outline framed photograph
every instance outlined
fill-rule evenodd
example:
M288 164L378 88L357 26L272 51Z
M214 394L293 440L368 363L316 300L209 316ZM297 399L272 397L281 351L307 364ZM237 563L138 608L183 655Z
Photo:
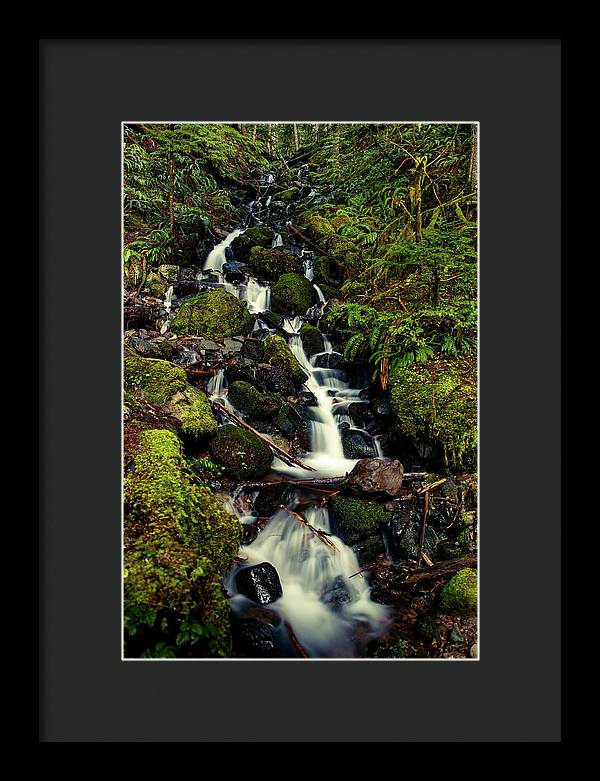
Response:
M401 40L40 40L42 472L40 741L560 741L560 580L544 573L560 571L560 505L554 494L530 491L560 459L555 425L559 417L560 253L560 40L405 41ZM246 91L239 80L248 62L269 78ZM527 199L521 200L524 157L528 160ZM344 79L325 79L333 60ZM172 84L166 93L153 88L158 78ZM268 718L277 692L279 717ZM273 68L285 54L290 69Z

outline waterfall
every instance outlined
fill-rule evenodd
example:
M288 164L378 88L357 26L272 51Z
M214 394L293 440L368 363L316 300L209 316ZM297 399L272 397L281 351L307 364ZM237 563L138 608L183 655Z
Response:
M353 577L360 569L356 554L337 537L330 534L328 509L314 505L303 510L306 521L314 528L327 533L331 546L313 533L288 511L297 506L299 497L296 493L286 508L276 512L253 543L241 547L240 554L246 566L269 561L277 570L282 586L283 596L268 606L283 618L280 627L280 643L286 642L284 622L289 622L303 647L313 657L352 657L356 655L356 626L361 623L364 627L363 643L384 631L388 621L388 612L385 607L371 601L368 583L362 576ZM231 601L233 612L240 612L253 604L243 596L235 593ZM235 591L233 572L225 582L228 591Z
M212 249L207 258L203 267L204 271L214 270L215 271L221 272L226 261L225 249L233 242L235 238L243 233L243 229L238 228L233 231L224 239Z
M272 244L272 248L274 248L279 247L283 245L283 241L282 237L280 233L276 232L273 239Z

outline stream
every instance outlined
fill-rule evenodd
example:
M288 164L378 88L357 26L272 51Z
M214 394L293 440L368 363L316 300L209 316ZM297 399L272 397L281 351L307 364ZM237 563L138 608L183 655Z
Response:
M354 551L331 532L329 513L322 501L324 495L307 486L289 492L287 505L276 510L252 541L242 545L239 552L240 561L223 580L235 616L250 616L255 610L266 610L237 591L236 578L242 569L267 562L276 568L283 594L266 606L272 615L270 632L274 642L277 657L349 658L362 656L369 642L383 633L389 625L389 608L371 601L368 580L358 573L361 568ZM345 372L329 366L333 348L327 334L323 332L324 351L308 358L298 332L307 317L284 318L283 327L291 350L309 377L304 387L316 397L316 406L310 406L310 449L301 455L302 461L313 468L314 472L288 465L275 455L271 478L290 476L297 480L310 478L343 476L352 470L358 459L345 458L342 431L351 427L372 442L373 456L383 456L378 439L355 426L348 411L349 404L369 404L362 397L363 387L352 387ZM263 176L257 197L248 205L245 220L210 251L198 276L200 282L225 289L244 302L250 312L258 316L255 330L260 338L274 332L259 315L270 310L270 283L247 275L239 282L229 282L222 271L225 263L232 259L231 243L251 225L267 225L274 230L273 248L284 246L280 230L284 230L286 217L270 226L271 188L275 178L271 174ZM256 524L257 515L253 508L255 494L242 494L236 488L225 503L244 525ZM223 368L208 381L207 392L210 397L241 417L227 398L227 379ZM295 247L303 261L305 277L313 284L319 299L317 315L322 314L327 302L322 291L314 282L314 258L306 257L304 248ZM296 511L321 535L315 534L295 516ZM313 199L317 192L312 189L309 195ZM320 316L315 322L320 328Z

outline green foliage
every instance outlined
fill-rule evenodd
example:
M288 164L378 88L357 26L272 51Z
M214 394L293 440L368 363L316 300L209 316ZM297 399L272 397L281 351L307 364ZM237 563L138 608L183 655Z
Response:
M472 366L469 362L465 366L445 360L428 366L399 367L390 374L391 403L399 432L415 442L425 441L440 448L447 465L455 468L472 465L476 458L477 436L477 392Z
M373 655L374 658L407 658L413 656L415 651L414 647L407 641L403 639L400 639L393 642L384 643L378 646Z
M424 619L420 619L417 623L415 627L416 634L421 638L429 642L440 639L440 629L434 624Z
M459 571L444 587L440 595L440 607L445 610L464 612L472 612L476 610L477 606L477 572L470 568L466 568Z
M124 485L125 511L124 614L127 655L171 656L179 644L176 640L187 624L215 625L216 630L205 636L200 655L227 655L229 634L228 617L222 613L220 579L237 554L241 537L241 527L236 518L226 511L211 491L197 480L184 458L177 437L170 431L151 429L141 433L133 469L126 477ZM219 614L221 623L213 619Z

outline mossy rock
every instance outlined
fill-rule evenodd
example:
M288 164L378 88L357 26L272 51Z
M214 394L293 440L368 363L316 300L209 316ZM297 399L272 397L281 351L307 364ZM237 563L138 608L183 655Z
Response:
M288 273L302 273L302 261L296 256L284 250L277 248L265 248L258 246L254 246L251 250L249 257L248 264L256 277L274 281L278 279L280 275Z
M395 419L395 427L399 434L416 445L420 442L430 446L449 469L471 468L477 461L477 388L472 378L472 367L463 368L447 361L436 361L425 365L398 368L390 373L390 400Z
M171 324L171 330L179 335L201 336L212 338L220 338L241 335L247 335L253 327L254 319L243 303L232 294L223 289L216 289L197 295L182 302Z
M336 288L326 284L320 284L319 286L327 302L335 301L341 299L341 295L340 290Z
M129 390L136 390L141 392L147 400L157 404L167 404L176 393L185 391L188 387L186 373L182 368L174 366L167 361L141 358L126 358L124 362L124 372L125 388Z
M472 612L476 610L477 606L477 573L474 569L466 568L459 571L443 588L440 595L440 607L445 610L463 612Z
M294 273L288 273L280 276L277 282L272 288L271 307L274 312L288 316L293 316L305 313L312 305L318 301L318 295L312 283L304 276Z
M188 386L186 390L172 398L171 403L175 409L175 414L181 422L181 435L193 441L203 440L215 433L218 427L218 423L213 414L207 397L203 391L192 386Z
M154 297L159 298L164 298L168 285L161 277L153 272L150 272L144 284L144 287L147 292Z
M315 354L320 353L324 351L324 342L322 334L318 328L309 323L304 323L301 327L299 332L304 350L307 356L310 357Z
M301 385L308 380L308 376L290 349L285 339L279 335L270 335L263 341L265 360L271 365L281 369L287 374L296 385Z
M327 285L334 288L342 282L344 274L344 269L338 261L325 257L318 257L315 263L315 271L314 280L323 290L323 285Z
M227 512L208 487L196 481L184 458L176 435L167 430L153 429L141 432L133 470L126 476L124 486L125 511L124 600L124 617L126 656L228 656L230 652L229 607L220 582L223 575L231 566L240 546L242 529L237 518ZM189 623L201 628L203 640L193 646L181 640L181 631Z
M263 477L269 470L273 459L272 450L262 439L252 432L230 424L228 424L219 428L211 443L210 448L215 460L224 467L229 476L237 480L244 480Z
M270 418L277 414L281 406L281 400L277 395L269 393L263 393L247 381L235 381L230 384L228 392L228 398L235 408L254 417L261 418Z
M297 195L299 191L299 187L291 187L287 189L279 192L275 196L278 200L282 201L287 204L294 199Z
M242 234L234 239L231 245L236 260L242 262L248 262L252 248L256 246L265 248L271 247L274 236L272 229L264 226L250 227Z
M346 544L351 545L379 533L382 525L389 515L383 506L372 501L340 496L335 496L330 499L328 506L331 514L332 529Z
M358 254L356 246L352 241L343 236L338 235L334 226L325 216L309 210L298 215L298 221L300 229L334 260L338 260L344 265L348 265L348 260L356 258Z

